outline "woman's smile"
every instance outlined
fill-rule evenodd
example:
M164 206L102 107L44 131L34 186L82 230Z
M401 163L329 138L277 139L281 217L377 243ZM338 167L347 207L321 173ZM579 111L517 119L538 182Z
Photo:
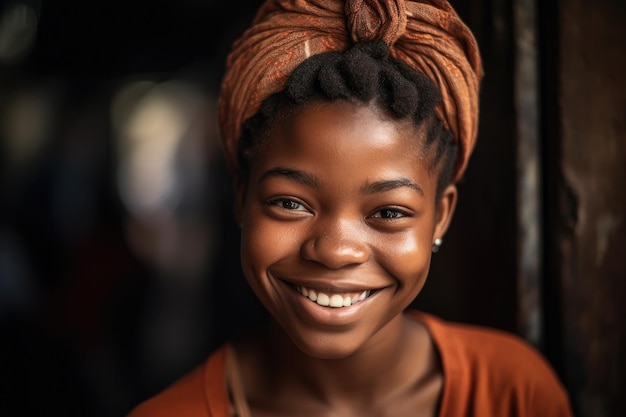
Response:
M366 315L369 308L375 308L375 304L379 295L388 288L355 290L350 288L343 289L339 287L330 288L317 286L311 287L294 284L283 280L279 280L283 286L280 291L285 291L281 294L285 299L285 304L294 310L303 321L314 327L340 330L347 326L356 324L362 315Z
M365 290L354 292L326 290L316 290L312 288L303 286L298 286L294 285L294 289L305 297L321 306L327 307L338 308L349 307L367 298L375 292L371 290Z

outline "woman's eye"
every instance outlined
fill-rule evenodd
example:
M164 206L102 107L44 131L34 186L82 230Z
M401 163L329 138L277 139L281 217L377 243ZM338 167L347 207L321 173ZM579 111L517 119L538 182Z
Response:
M396 219L400 218L407 217L406 213L402 211L394 209L381 209L375 213L373 217L387 220L392 219Z
M304 206L304 205L292 199L283 198L271 199L267 201L267 205L276 206L283 209L293 211L302 211L307 209Z
M303 205L292 200L281 200L280 205L284 208L290 210L296 210L303 209Z

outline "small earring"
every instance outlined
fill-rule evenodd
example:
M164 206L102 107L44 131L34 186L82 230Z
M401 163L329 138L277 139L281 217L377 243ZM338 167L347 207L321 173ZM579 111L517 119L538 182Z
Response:
M440 238L436 238L432 246L432 252L435 253L439 252L440 249L443 243L443 240Z

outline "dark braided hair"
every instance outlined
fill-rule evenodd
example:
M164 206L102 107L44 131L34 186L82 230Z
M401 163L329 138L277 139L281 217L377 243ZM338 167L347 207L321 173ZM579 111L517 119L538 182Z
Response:
M426 136L423 145L431 156L430 167L431 171L438 169L437 198L450 182L456 158L457 146L452 135L434 115L434 109L441 99L440 94L434 83L402 62L390 57L387 45L381 41L358 43L345 52L331 52L315 55L302 62L291 74L284 90L269 97L263 102L258 112L244 123L242 137L239 143L239 159L241 170L240 175L246 177L249 161L262 143L261 139L276 120L279 114L291 112L315 99L332 101L337 100L366 103L373 102L395 120L411 119L415 128L420 128L427 122ZM434 152L429 151L434 147Z

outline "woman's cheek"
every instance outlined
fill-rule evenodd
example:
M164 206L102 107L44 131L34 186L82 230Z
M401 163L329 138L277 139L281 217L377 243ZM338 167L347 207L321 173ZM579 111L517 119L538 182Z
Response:
M422 236L417 233L410 233L397 239L393 242L388 242L384 247L393 250L386 256L388 268L391 272L402 284L410 287L423 286L425 280L430 266L431 245L428 241L427 236Z
M247 270L255 275L264 274L274 264L286 257L297 253L295 240L297 235L294 231L294 227L289 227L290 223L275 220L259 209L254 212L250 213L251 217L249 222L245 224L242 237L242 263Z

